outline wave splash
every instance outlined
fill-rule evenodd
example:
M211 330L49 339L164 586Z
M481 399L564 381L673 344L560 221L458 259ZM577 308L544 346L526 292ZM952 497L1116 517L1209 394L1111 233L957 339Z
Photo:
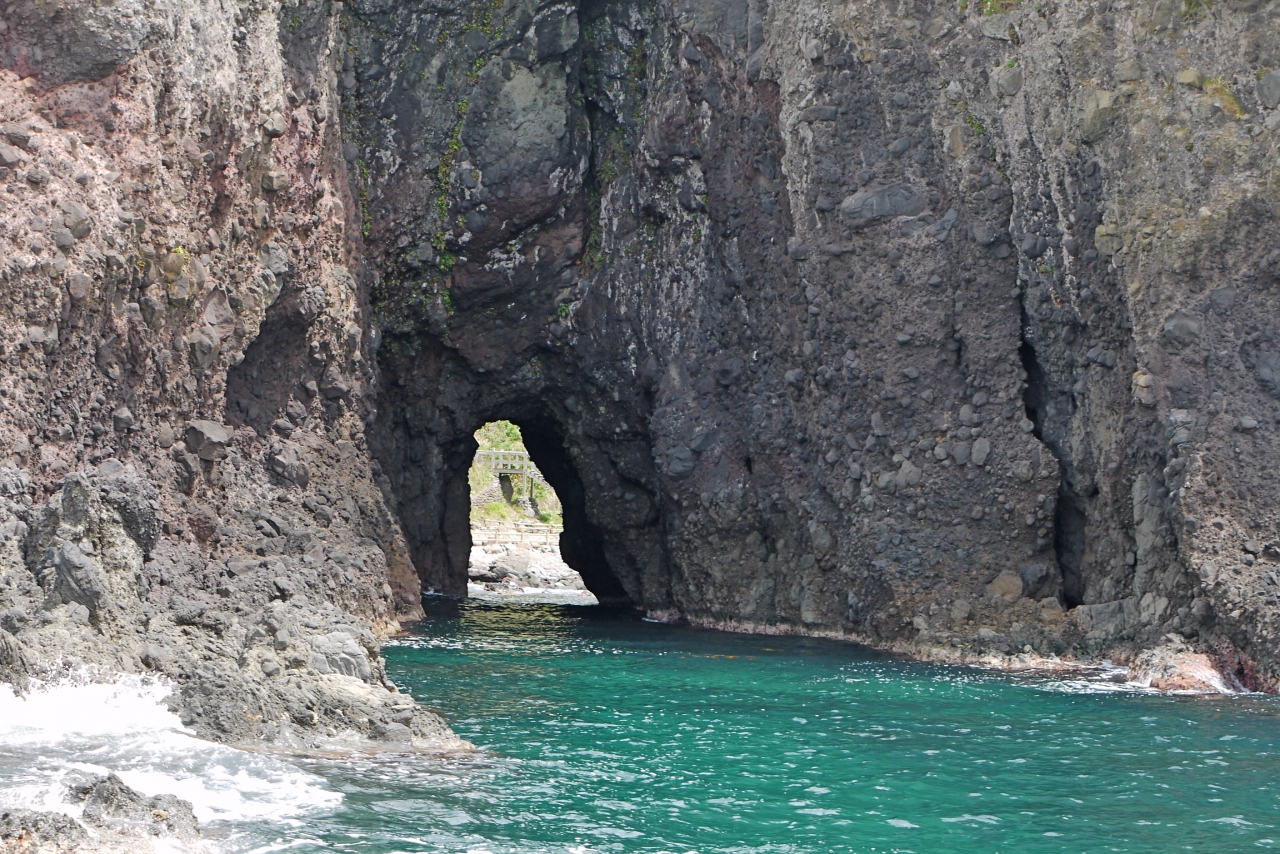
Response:
M77 678L37 686L21 697L0 689L0 807L55 811L78 817L79 807L67 800L67 786L91 776L114 772L130 787L147 795L172 794L190 802L206 834L222 838L223 850L256 848L247 838L230 847L231 837L243 837L236 825L251 824L260 832L268 826L297 827L304 817L336 809L343 796L329 789L323 779L274 756L245 751L196 738L165 705L172 685L152 677L121 675L108 682Z

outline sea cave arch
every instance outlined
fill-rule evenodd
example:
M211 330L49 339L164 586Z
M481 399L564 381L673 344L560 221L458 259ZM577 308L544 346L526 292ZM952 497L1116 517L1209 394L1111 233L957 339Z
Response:
M419 384L410 378L383 396L381 424L372 447L390 483L402 529L424 593L465 597L472 546L470 472L478 447L475 431L493 421L509 421L519 428L526 451L560 501L564 526L559 538L560 556L602 605L652 608L654 601L664 602L668 580L649 445L632 437L603 439L583 423L579 392L555 385L536 395L492 401L485 382L447 381L443 385L419 397ZM383 358L389 374L398 366L394 358Z
M486 423L508 421L518 428L526 451L559 500L563 524L559 539L560 556L567 565L581 576L586 587L602 605L623 606L635 604L612 570L606 553L604 533L587 512L587 490L568 450L562 433L552 419L535 411L518 418L487 418ZM473 511L468 495L468 537L472 528L470 515ZM460 512L452 506L448 509L453 514ZM473 447L471 452L473 459L477 449Z

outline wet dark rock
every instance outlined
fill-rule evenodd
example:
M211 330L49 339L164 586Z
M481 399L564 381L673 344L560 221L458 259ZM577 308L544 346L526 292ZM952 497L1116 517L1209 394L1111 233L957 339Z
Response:
M91 781L70 787L72 798L83 806L82 820L92 826L154 837L169 837L190 842L199 837L199 828L190 803L171 795L145 796L127 786L113 773Z
M89 840L89 835L85 828L73 818L62 813L46 812L7 808L0 810L0 840L7 850L21 851L25 850L46 851L74 850Z

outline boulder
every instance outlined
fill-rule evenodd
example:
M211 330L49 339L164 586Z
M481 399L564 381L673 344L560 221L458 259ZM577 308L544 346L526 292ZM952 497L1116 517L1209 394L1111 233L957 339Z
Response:
M1280 105L1280 71L1272 70L1262 76L1257 85L1258 95L1264 107L1269 110L1274 109Z
M265 135L272 140L283 136L287 130L287 121L282 113L276 111L269 114L262 122L262 128Z
M267 461L269 469L286 480L304 488L308 485L310 473L301 448L292 442L280 442L273 445L268 454Z
M971 460L975 466L983 466L987 460L991 450L991 445L988 439L984 437L976 440L973 444L971 452Z
M1195 316L1179 311L1169 316L1163 323L1162 331L1166 341L1178 348L1189 346L1199 340L1201 332L1201 323Z
M330 365L326 370L319 384L319 392L328 399L339 399L346 396L350 391L350 383L337 365Z
M15 147L6 143L0 142L0 166L12 169L17 168L25 162L25 158L21 152Z
M188 449L202 460L213 461L224 459L227 454L227 450L233 439L234 434L230 427L207 420L198 420L189 423L184 437L184 441Z
M71 851L79 850L81 845L89 841L88 833L76 820L62 813L34 811L22 809L0 808L0 850L20 852Z
M1119 115L1120 108L1113 92L1103 90L1092 90L1085 95L1082 107L1082 117L1080 129L1080 137L1082 141L1092 143L1104 136Z
M1054 570L1049 564L1040 563L1026 565L1019 571L1024 593L1033 598L1039 598L1053 586Z
M695 463L693 452L687 447L677 446L668 453L668 471L674 477L683 477L693 470Z
M1023 595L1024 588L1022 578L1018 573L1008 570L1004 570L994 579L986 585L986 591L989 596L1000 598L1017 598Z
M40 576L60 603L78 603L88 609L91 617L97 616L111 601L105 573L96 561L82 551L78 545L68 541L60 544L46 560L49 565Z
M199 835L198 823L194 815L191 803L168 794L148 797L127 786L114 773L71 787L72 798L83 805L82 820L90 825L131 835L144 835L154 837L173 837L183 840L195 840Z
M64 215L63 218L65 226L75 240L81 240L89 235L92 229L90 212L82 205L72 200L65 200L58 205Z
M847 223L856 228L864 227L877 220L899 216L916 216L925 210L925 202L910 186L903 183L875 183L861 189L844 200L839 208Z

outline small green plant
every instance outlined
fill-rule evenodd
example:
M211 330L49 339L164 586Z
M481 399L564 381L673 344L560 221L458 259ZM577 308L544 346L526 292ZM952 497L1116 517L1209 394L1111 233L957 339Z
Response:
M1021 0L981 0L981 7L983 16L990 16L1010 11L1020 5Z
M442 288L440 292L440 300L448 316L452 316L454 313L450 295L447 289Z
M469 106L469 99L462 99L456 107L457 117L451 132L443 155L437 168L436 180L437 190L435 202L436 211L440 222L445 223L448 210L448 192L450 188L452 167L457 154L461 149L461 131Z
M965 116L965 121L976 136L983 136L985 132L984 126L979 119L966 109Z
M561 304L557 309L557 315L561 318L566 318L570 315L571 311L569 304Z
M1236 119L1241 118L1246 114L1240 103L1225 81L1219 75L1205 80L1202 84L1202 91L1221 107L1224 113Z

